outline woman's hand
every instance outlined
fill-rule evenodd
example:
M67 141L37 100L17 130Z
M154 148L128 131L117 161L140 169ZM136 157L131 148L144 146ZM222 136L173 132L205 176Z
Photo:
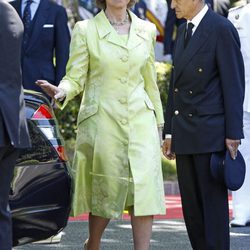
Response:
M41 87L44 92L49 96L55 100L57 100L62 101L65 97L66 95L64 90L53 85L47 81L45 80L38 80L37 79L36 84Z

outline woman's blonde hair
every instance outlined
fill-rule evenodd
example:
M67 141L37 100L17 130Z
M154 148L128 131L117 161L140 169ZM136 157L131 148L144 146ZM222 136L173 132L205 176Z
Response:
M95 4L98 8L105 9L106 7L106 0L95 0ZM138 0L130 0L130 1L127 6L128 10L129 9L135 5L136 2L137 4Z

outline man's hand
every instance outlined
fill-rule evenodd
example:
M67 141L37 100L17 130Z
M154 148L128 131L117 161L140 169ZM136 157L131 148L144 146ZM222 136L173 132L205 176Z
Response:
M174 160L175 158L175 154L171 152L171 139L169 138L167 139L165 139L162 146L162 150L163 154L166 158L170 160Z
M229 151L230 152L231 158L235 160L237 155L238 146L240 145L240 140L225 139L227 140L225 140L226 147Z

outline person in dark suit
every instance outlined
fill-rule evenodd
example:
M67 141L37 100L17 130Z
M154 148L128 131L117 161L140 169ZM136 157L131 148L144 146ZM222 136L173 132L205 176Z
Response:
M11 3L17 11L19 15L22 19L24 24L24 34L22 50L22 62L23 84L24 88L32 90L41 91L41 89L34 83L39 79L45 79L57 86L60 81L65 74L67 61L69 54L69 48L70 36L67 22L68 20L65 8L49 0L17 0ZM54 55L55 57L55 66L54 63Z
M185 222L192 247L197 250L213 249L218 250L229 250L229 217L227 191L226 186L214 179L211 174L210 167L211 155L216 152L223 152L227 148L230 152L232 158L236 157L238 147L243 136L243 120L244 78L244 67L238 33L230 21L214 12L208 7L204 0L172 0L172 6L175 10L177 18L187 18L187 23L181 25L178 30L176 44L174 52L172 76L166 110L165 119L165 140L163 144L163 153L169 159L176 158L177 172Z
M10 211L8 207L9 193L15 162L18 156L18 149L26 147L30 145L26 120L22 87L21 78L21 48L23 29L22 23L18 15L12 6L4 0L0 0L0 49L1 53L0 60L0 250L12 250L12 232Z

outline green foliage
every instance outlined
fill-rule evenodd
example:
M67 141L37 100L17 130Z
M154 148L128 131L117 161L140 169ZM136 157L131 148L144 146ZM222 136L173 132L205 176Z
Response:
M176 180L176 162L174 160L170 160L166 159L163 155L162 157L162 163L163 179L166 180Z
M81 101L81 95L79 95L74 98L74 99L70 101L66 107L62 110L58 109L55 110L55 114L58 120L60 131L65 141L66 140L75 139L77 126L76 127L77 122L77 118L80 105Z
M155 63L157 75L157 84L160 92L161 98L162 103L164 111L166 106L168 93L169 87L170 75L172 66L173 65L164 63L157 62Z

